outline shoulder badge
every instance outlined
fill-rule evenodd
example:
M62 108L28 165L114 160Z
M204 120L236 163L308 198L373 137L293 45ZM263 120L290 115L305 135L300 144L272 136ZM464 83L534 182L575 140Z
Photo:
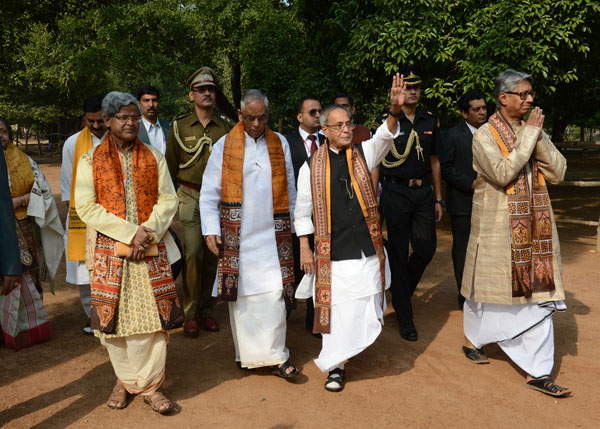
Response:
M226 122L233 127L235 124L232 119L223 114L219 114L220 118L222 119Z
M171 121L171 125L176 121L184 118L190 114L188 113L186 114L182 114L177 116Z

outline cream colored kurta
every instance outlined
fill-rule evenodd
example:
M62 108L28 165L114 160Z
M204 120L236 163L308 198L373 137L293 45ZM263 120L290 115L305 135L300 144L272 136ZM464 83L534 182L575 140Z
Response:
M123 219L109 212L97 202L93 178L93 153L95 149L92 149L82 156L77 172L75 196L77 213L89 227L118 241L130 244L138 229L137 210L133 182L132 153L130 149L123 158L123 170L126 174L125 189L127 218ZM130 261L125 258L124 263L118 316L115 334L105 334L95 330L95 335L99 337L123 337L131 335L151 333L162 330L161 324L145 261ZM158 238L162 237L168 229L177 210L178 200L164 158L156 149L146 145L153 153L157 160L159 179L158 199L148 220L141 225L154 230Z
M511 232L508 209L508 199L504 187L515 179L519 172L527 166L528 179L531 186L531 170L528 166L531 155L535 158L547 184L557 184L563 180L566 170L566 160L544 132L542 140L537 140L539 129L532 126L523 127L517 123L510 123L516 135L516 148L507 157L503 156L490 130L490 124L485 124L479 128L473 139L473 168L478 174L476 181L471 222L471 231L467 251L461 293L465 298L479 302L505 304L509 305L564 300L560 248L553 212L551 212L553 243L553 265L555 290L551 292L536 292L528 299L524 297L512 297L511 250Z

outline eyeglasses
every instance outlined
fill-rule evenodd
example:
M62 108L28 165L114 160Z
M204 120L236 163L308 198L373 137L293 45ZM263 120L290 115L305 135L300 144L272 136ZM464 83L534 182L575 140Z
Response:
M119 115L115 115L114 118L115 118L121 122L126 123L130 121L133 123L138 123L142 117L138 116Z
M336 131L343 131L344 127L348 127L348 130L352 130L356 127L356 123L348 122L344 123L340 122L332 125L324 125L327 127L332 129Z
M268 115L264 114L257 117L253 116L247 116L243 114L242 115L243 119L248 122L253 123L254 123L257 119L259 123L264 123L268 122Z
M311 109L307 112L310 116L314 117L322 112L322 109L318 109L314 108L316 109Z
M519 96L522 101L523 99L523 101L527 100L528 96L530 96L534 99L536 94L535 91L528 91L518 92L506 91L505 93Z

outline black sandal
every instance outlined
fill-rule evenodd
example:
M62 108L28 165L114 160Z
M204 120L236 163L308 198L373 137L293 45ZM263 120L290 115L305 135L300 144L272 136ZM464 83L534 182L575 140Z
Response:
M293 365L288 361L287 361L280 366L275 365L273 368L273 373L279 377L286 378L291 378L296 376L299 374L299 370ZM288 368L293 368L293 371L287 372Z
M344 387L344 383L345 369L335 368L334 370L330 371L328 376L325 382L324 386L326 390L334 392L340 392Z
M488 364L489 362L488 358L484 352L482 348L476 349L478 348L470 348L462 345L463 352L468 360L476 364Z
M526 387L533 389L552 396L559 397L566 396L570 394L571 390L565 387L560 386L555 384L549 377L544 377L531 380L526 383Z

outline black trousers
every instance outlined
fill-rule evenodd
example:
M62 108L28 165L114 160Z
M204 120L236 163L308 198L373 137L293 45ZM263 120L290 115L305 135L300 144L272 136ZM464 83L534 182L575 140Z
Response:
M468 242L470 233L471 219L471 215L451 215L451 222L453 238L452 255L454 270L459 296L461 287Z
M386 221L388 234L387 249L392 277L391 281L392 303L399 321L402 324L412 321L413 317L411 298L427 266L433 257L436 249L435 197L430 186L424 186L420 188L410 188L406 186L393 183L386 183L383 188L382 195L382 210ZM412 248L412 252L409 257L409 241Z

